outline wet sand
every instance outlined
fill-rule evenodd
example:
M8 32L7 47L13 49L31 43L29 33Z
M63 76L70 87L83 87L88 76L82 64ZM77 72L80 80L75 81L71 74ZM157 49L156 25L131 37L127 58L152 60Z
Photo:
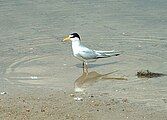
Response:
M157 73L167 74L167 54L164 52L167 51L167 17L166 0L154 1L142 1L116 1L112 0L104 1L65 1L28 1L24 0L20 1L8 1L0 1L0 77L0 119L19 119L54 119L69 119L108 120L112 119L121 120L139 120L143 119L148 120L166 120L167 116L167 77L165 76L146 79L137 77L136 73L141 70L148 70ZM89 74L82 73L82 63L72 56L71 44L62 42L63 36L72 32L78 32L81 36L82 42L87 46L93 49L102 50L117 50L121 52L120 56L104 59L100 59L95 62L89 64ZM79 88L80 92L74 92Z

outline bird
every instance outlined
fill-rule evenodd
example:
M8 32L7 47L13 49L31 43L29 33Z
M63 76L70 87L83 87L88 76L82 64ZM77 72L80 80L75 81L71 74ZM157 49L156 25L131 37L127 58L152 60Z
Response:
M103 58L107 58L112 56L116 56L120 55L120 53L113 51L115 50L108 51L104 51L94 50L89 48L85 46L81 43L81 39L78 33L74 33L70 34L68 36L64 37L63 41L66 42L70 41L72 42L72 46L73 56L77 58L78 59L83 62L83 71L89 72L88 71L88 62L91 61L96 61L98 59Z

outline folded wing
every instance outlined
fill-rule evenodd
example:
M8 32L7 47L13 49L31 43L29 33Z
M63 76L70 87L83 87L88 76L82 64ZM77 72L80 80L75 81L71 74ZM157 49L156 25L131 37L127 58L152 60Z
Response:
M105 58L113 56L117 56L121 54L120 53L113 51L115 50L109 51L97 51L95 50L96 55L97 53L97 58Z

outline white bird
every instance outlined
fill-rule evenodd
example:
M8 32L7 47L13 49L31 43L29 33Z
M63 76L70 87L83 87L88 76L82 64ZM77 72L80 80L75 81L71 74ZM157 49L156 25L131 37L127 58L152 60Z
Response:
M71 34L66 37L65 37L63 41L72 41L72 48L74 57L75 57L81 61L83 62L83 69L84 71L86 68L86 72L88 68L87 66L87 62L91 60L95 60L94 61L100 58L105 58L113 56L116 56L121 55L119 53L114 51L115 50L109 51L103 51L93 50L88 48L81 44L80 36L76 33L73 33Z

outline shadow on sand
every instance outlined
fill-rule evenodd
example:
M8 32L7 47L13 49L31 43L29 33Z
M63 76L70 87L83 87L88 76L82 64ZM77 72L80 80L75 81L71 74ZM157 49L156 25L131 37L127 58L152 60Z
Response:
M115 64L119 62L109 62L107 63L99 64L95 64L95 63L87 65L90 67L88 68L91 68L98 67L106 65ZM80 64L76 64L76 67L81 68L82 68L84 67Z

